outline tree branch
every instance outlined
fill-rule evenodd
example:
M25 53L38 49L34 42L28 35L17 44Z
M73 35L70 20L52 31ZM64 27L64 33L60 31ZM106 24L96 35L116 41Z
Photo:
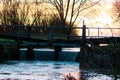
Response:
M67 7L65 15L65 22L68 14L70 4L70 0L68 0L67 5Z

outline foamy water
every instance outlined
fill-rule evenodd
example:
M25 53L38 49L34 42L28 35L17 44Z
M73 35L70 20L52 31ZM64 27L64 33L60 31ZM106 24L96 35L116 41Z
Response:
M79 72L79 63L75 62L64 62L48 61L7 61L6 63L2 64L0 64L0 80L8 80L6 79L14 80L63 80L64 78L64 74L68 73ZM88 80L112 80L112 78L106 75L96 73L92 71L88 71L89 73L89 75Z
M80 50L80 48L62 48L62 51L66 51L73 52L79 52ZM34 51L54 51L54 49L44 48L38 48L34 49ZM22 48L19 50L27 50L27 48Z
M0 65L0 80L64 80L64 74L72 73L76 72L75 73L80 71L79 68L79 64L78 62L62 61L51 61L45 60L47 61L42 61L38 60L30 61L20 60L22 61L6 61L5 63L1 64ZM112 80L113 78L109 76L104 74L100 74L95 72L92 70L88 71L87 70L88 75L89 75L87 79L90 80ZM62 51L64 52L60 54L68 54L69 52L69 56L71 54L75 54L77 51L78 53L80 49L78 48L73 48L75 49L69 48L70 49L66 48L63 48ZM42 53L48 55L49 54L53 52L55 50L51 49L35 49L33 50L37 51L35 54L38 54L35 56L38 56L42 51ZM21 51L25 52L28 49L21 49ZM59 56L61 57L65 56L63 55ZM46 51L48 53L43 53L44 52ZM38 52L39 52L40 53L36 53ZM24 55L23 53L22 55ZM66 55L65 57L67 57ZM118 80L120 80L119 78Z
M65 73L74 72L78 72L79 70L78 65L79 67L78 63L72 62L62 62L46 61L9 61L4 64L1 64L0 67L0 79L9 79L7 78L13 79L26 80L24 79L37 80L61 80L65 77L62 75Z

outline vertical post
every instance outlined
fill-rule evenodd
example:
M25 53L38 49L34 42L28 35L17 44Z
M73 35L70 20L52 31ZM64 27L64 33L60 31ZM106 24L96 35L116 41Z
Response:
M20 39L21 35L20 32L20 28L23 26L17 26L18 35L17 44L17 50L16 51L17 55L16 60L19 60L20 58Z
M86 26L84 20L83 21L82 33L81 46L80 47L81 49L76 58L76 62L77 61L81 62L82 59L80 59L81 57L84 58L86 56L84 56L86 44ZM80 64L81 64L81 63L80 62Z
M86 25L84 24L84 20L83 22L82 33L82 34L81 47L85 45L86 45Z
M28 42L30 39L30 32L31 28L29 24L27 27L27 36Z
M17 41L20 42L20 28L21 27L17 26L17 34L18 32L17 36L18 34L17 38L18 36Z
M34 60L34 53L33 46L29 45L26 52L26 60Z
M0 63L4 61L4 48L2 44L0 44Z
M15 59L18 60L20 59L20 41L18 41L17 43L17 47L16 54L17 52L16 57Z
M55 46L54 51L54 60L57 61L58 61L59 57L59 53L62 51L62 47L60 46Z
M85 76L86 72L85 74L84 69L86 69L88 66L88 62L87 58L89 58L87 56L88 52L86 42L86 25L84 24L84 20L83 23L82 34L81 45L81 49L79 53L79 62L80 62L79 66L81 70L80 74L81 72L81 76L80 79L83 80L83 79L86 80L85 77L86 79L86 74Z
M86 66L87 58L86 56L87 52L86 39L86 25L84 24L84 20L83 22L82 35L81 44L81 48L79 53L78 54L78 58L80 59L76 59L80 62L80 68L85 68L87 65Z
M49 30L50 28L49 33L49 41L51 42L53 39L53 31L54 27L52 26L48 26L50 27Z
M99 31L99 26L98 29L98 38L100 36Z

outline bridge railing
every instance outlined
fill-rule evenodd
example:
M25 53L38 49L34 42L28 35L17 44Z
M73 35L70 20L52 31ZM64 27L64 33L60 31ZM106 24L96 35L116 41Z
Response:
M74 34L74 35L70 32L75 32L75 30L80 30L81 33L82 31L82 27L73 27L65 26L67 27L59 26L32 26L26 25L28 26L16 25L0 25L0 34L3 35L13 36L24 37L32 38L36 38L41 39L39 38L44 39L50 39L48 40L53 39L66 39L68 37L75 37L73 38L77 37L77 38L82 36L80 35L78 35Z
M119 31L120 33L120 28L107 28L93 27L89 27L87 28L88 30L88 36L91 37L99 37L97 38L102 37L115 37L120 36L120 35Z
M83 27L73 27L65 26L67 27L59 26L34 26L26 25L28 26L16 25L0 25L0 35L16 36L19 37L35 38L42 39L50 40L59 39L69 39L67 38L73 39L77 39L82 37L82 35ZM85 27L86 31L85 29L85 34L86 38L90 38L95 37L99 38L100 37L108 37L119 36L120 34L119 35L120 28L101 28L89 27ZM75 33L76 31L77 33L77 34Z

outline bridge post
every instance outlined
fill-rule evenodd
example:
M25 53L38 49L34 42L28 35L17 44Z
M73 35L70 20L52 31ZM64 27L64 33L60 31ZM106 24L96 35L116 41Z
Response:
M100 31L98 26L98 38L100 35L99 31L100 33Z
M84 20L83 22L82 33L81 46L81 47L85 45L86 45L86 25L84 24Z
M31 29L30 25L27 25L27 36L28 42L30 39L30 33Z
M4 49L3 45L0 44L0 63L4 61L4 55L3 52L4 54Z
M86 56L88 52L87 46L88 47L86 44L86 25L84 24L84 20L83 22L82 33L81 46L80 52L78 54L78 59L77 59L80 63L80 68L85 68L87 65L86 61L87 63L87 57Z
M21 40L20 36L21 38L21 33L20 32L21 26L16 26L17 28L17 33L18 31L17 36L18 37L17 40L14 40L18 43L16 45L17 47L15 51L15 55L16 54L14 59L17 60L21 59L20 58L20 44Z
M18 39L17 43L17 47L16 54L17 52L16 56L16 60L19 60L20 58L20 41Z
M33 46L28 46L26 53L26 60L34 60L34 53Z
M52 26L50 26L49 31L49 35L48 39L51 43L53 41L54 35L53 37L54 31L53 32L54 27Z
M59 57L59 53L62 51L62 47L60 46L55 46L54 49L54 60L57 61L58 61Z

